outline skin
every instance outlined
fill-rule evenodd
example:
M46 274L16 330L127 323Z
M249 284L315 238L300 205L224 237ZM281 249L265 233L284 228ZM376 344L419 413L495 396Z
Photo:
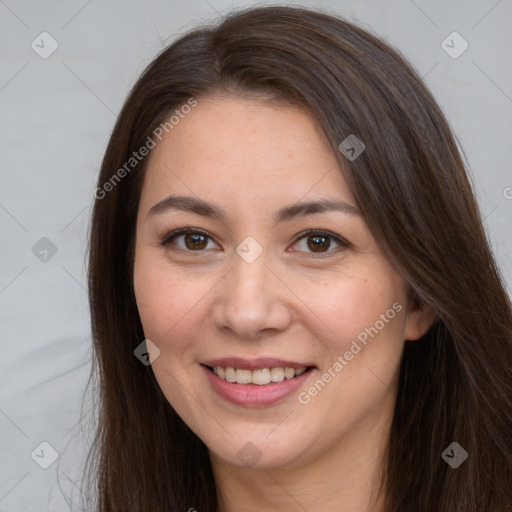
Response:
M263 103L256 98L219 96L198 101L198 105L151 151L143 185L137 221L134 272L134 290L145 335L161 350L151 366L163 393L184 421L208 446L218 491L220 512L275 510L283 511L310 510L363 512L381 510L382 505L376 491L396 396L399 365L405 340L423 337L435 320L432 310L409 299L409 286L383 255L361 216L332 211L306 215L275 224L273 214L280 208L301 201L331 198L357 206L325 136L316 121L305 111L297 107ZM199 362L228 355L252 358L265 356L312 363L317 367L298 390L277 404L264 407L245 407L227 402L213 391ZM307 404L299 403L298 394L308 390L348 349L360 333L374 324L395 302L403 307L368 342ZM171 210L148 216L151 207L171 194L200 198L226 211L223 221L191 212ZM205 230L210 236L199 250L182 234L163 247L160 242L169 232L186 226ZM264 251L253 263L247 263L235 250L248 235L254 238ZM332 232L319 253L310 248L307 237L296 240L306 228ZM236 454L250 441L262 456L254 466L245 465ZM336 236L351 243L348 247L336 243Z

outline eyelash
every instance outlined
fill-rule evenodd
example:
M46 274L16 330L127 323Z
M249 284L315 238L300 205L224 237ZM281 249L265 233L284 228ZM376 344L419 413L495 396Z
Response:
M341 248L347 248L352 247L350 243L344 239L327 231L310 229L298 234L292 245L309 236L316 235L327 237L333 240L341 246L325 252L313 253L315 252L308 253L304 251L297 251L308 255L308 257L317 258L321 258L336 252ZM184 227L170 232L164 236L160 243L161 246L166 247L170 245L174 239L180 236L190 234L197 234L205 236L210 240L219 245L207 232L197 228ZM196 252L201 253L207 249L192 250L177 248L175 250L192 253Z

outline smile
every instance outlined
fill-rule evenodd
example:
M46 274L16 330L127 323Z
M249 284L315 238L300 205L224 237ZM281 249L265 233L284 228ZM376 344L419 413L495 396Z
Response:
M282 401L298 390L314 373L317 369L313 366L302 366L297 368L285 367L267 367L250 370L246 368L237 368L230 366L209 366L202 364L201 366L212 390L222 399L236 405L247 407L263 407L272 405Z

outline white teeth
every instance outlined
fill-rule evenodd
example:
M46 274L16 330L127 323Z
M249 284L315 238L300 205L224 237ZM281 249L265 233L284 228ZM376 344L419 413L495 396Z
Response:
M269 384L271 380L271 374L270 369L266 368L262 369L252 371L252 383L256 384L261 385Z
M267 384L281 382L285 379L290 379L300 375L306 371L306 367L298 368L297 369L288 367L284 368L280 367L271 368L264 368L255 370L237 369L230 367L223 368L225 367L215 366L213 371L219 378L228 382L242 384L250 384L265 385Z
M239 384L247 384L251 383L252 377L252 372L251 370L241 369L236 369L236 382Z
M225 380L229 382L236 382L236 374L235 369L229 367L225 369Z
M270 371L270 380L273 382L280 382L284 380L285 376L285 370L282 368L272 368Z

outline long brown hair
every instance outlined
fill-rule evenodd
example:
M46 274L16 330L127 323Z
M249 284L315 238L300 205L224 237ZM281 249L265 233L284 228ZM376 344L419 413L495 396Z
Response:
M149 366L142 365L133 352L144 338L133 292L134 235L139 198L147 158L127 169L126 164L173 112L191 100L226 92L242 96L257 93L281 102L298 104L313 114L322 127L367 224L384 253L409 284L417 298L437 312L438 319L422 340L406 341L400 372L399 388L386 457L382 487L386 512L503 512L512 506L512 306L490 248L465 167L446 119L424 83L399 52L366 31L329 13L293 7L259 7L232 14L217 25L199 28L178 39L158 55L135 84L120 113L103 160L90 231L89 291L95 363L91 377L98 387L98 421L95 441L88 458L88 486L93 487L99 511L217 511L216 492L207 447L183 422L164 397ZM357 160L346 158L337 146L352 134L367 146ZM441 455L455 441L468 453L468 458L454 470Z

